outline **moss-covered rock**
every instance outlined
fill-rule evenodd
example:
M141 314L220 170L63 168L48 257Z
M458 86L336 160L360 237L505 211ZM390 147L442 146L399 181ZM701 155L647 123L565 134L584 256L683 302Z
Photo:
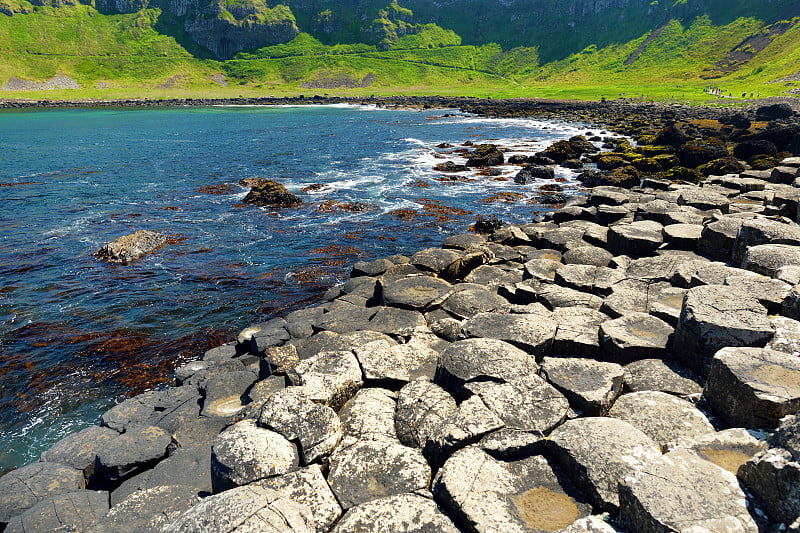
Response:
M706 176L714 175L719 176L729 174L739 174L745 170L745 166L738 160L732 157L724 157L699 166L696 170Z
M695 170L680 166L678 166L666 171L665 178L671 181L683 181L693 183L697 183L703 180L704 176L699 172Z
M603 170L613 170L622 167L629 163L625 159L617 154L613 153L606 153L598 157L596 161L598 169Z
M683 166L689 168L695 168L715 160L728 157L729 154L722 143L713 139L705 141L697 141L684 144L679 150L678 155Z
M243 200L246 203L251 203L256 205L260 205L276 207L292 207L302 203L299 197L288 191L284 185L272 180L265 180L253 187Z

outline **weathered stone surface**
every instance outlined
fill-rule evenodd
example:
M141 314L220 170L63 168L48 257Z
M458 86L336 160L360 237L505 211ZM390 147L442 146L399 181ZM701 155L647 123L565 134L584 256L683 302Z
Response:
M94 255L100 260L113 263L120 263L125 264L138 259L162 247L167 241L166 236L160 233L146 230L140 230L132 234L126 235L106 244L97 251Z
M287 322L281 318L275 318L266 322L247 327L238 334L237 341L241 348L252 353L262 353L269 347L281 344L289 339L289 335L286 329Z
M397 533L424 533L428 532L455 533L460 532L448 517L440 511L436 503L432 500L416 494L398 494L363 503L351 508L341 519L330 533L348 533L364 531L383 531Z
M104 413L101 417L101 424L121 432L133 427L141 425L148 425L157 426L169 431L175 431L184 421L196 419L200 411L199 403L200 395L196 389L184 386L155 391L150 391L124 401Z
M746 252L749 247L768 244L800 245L800 227L786 220L780 221L763 218L756 218L745 221L740 228L733 246L731 263L735 266L743 266Z
M506 460L512 460L527 456L534 454L540 454L544 452L546 444L546 437L538 431L522 431L505 428L501 428L482 437L475 445L496 458Z
M111 505L115 506L123 501L136 491L171 485L180 485L197 494L208 493L212 491L210 466L211 444L195 444L188 446L176 448L167 458L161 461L154 468L142 472L126 480L111 493Z
M336 409L345 403L363 384L362 372L357 359L353 353L348 351L340 351L336 352L321 352L301 362L295 369L299 379L298 385L303 386L310 400L320 402Z
M365 380L386 380L407 382L420 377L433 377L439 360L439 354L434 350L418 343L400 344L390 344L384 341L375 341L355 350L355 354L361 366Z
M509 302L504 298L493 292L479 288L472 288L464 290L459 290L448 297L442 304L442 308L460 320L467 319L472 317L482 312L503 311L507 311L510 307Z
M758 454L740 468L739 477L754 494L769 516L777 523L790 524L800 516L800 463L793 459L789 451L779 448L773 448Z
M457 407L456 401L447 391L435 384L425 379L417 379L404 386L399 392L394 419L396 434L402 444L412 447L422 448L435 429L455 411Z
M556 272L554 283L576 290L591 293L595 295L606 295L610 293L614 285L625 278L625 273L620 269L614 269L606 267L599 267L591 265L565 265Z
M785 449L791 453L794 460L800 462L800 416L796 415L792 415L783 418L780 425L776 431L769 436L768 440L770 447L779 447Z
M432 431L425 444L423 453L433 466L440 466L454 451L476 442L485 435L503 427L503 421L491 410L485 405L479 396L474 395L461 403L455 411Z
M260 426L280 434L287 440L298 444L298 450L303 464L309 464L327 456L333 451L343 434L341 421L335 411L327 406L312 402L302 387L289 387L271 395L264 404L258 422Z
M800 265L800 246L784 244L764 244L749 247L744 254L742 261L742 268L771 277L776 277L779 271L783 268Z
M597 508L612 510L619 506L618 484L634 472L649 459L660 457L656 443L645 434L630 424L619 419L598 417L569 420L554 430L550 437L551 449L557 463L573 481L590 499Z
M442 354L436 374L436 382L452 392L458 394L465 383L478 379L491 379L501 381L510 381L518 377L538 373L539 368L534 357L522 350L506 342L490 338L474 338L456 342L450 345Z
M482 285L490 289L495 289L500 286L506 284L514 284L522 281L523 275L523 270L508 270L492 265L483 265L478 267L468 274L464 279L465 282Z
M509 533L539 531L559 531L589 513L589 507L575 492L573 488L562 481L563 477L542 456L534 456L521 460L508 462L496 460L485 452L475 447L469 447L455 453L444 465L434 481L434 492L445 507L464 524L474 531L500 531Z
M111 508L104 518L86 531L90 533L136 533L144 531L159 531L182 513L200 501L192 488L179 485L168 485L137 491L131 494L121 502Z
M600 326L600 334L601 354L604 360L624 364L636 360L664 356L674 330L669 324L649 314L634 312L616 319L604 322Z
M755 297L733 287L710 285L690 289L685 297L680 317L673 341L673 353L676 359L701 376L707 375L711 359L718 350L724 347L747 346L763 346L770 341L774 333L767 317L766 310Z
M259 375L250 371L244 370L242 371L228 372L210 377L205 383L203 390L205 396L201 413L204 416L231 416L243 408L243 399L247 390L257 381Z
M621 419L631 424L653 439L663 450L668 449L670 445L680 438L694 437L714 432L714 428L706 416L688 401L663 392L655 391L643 391L623 395L619 397L608 413L608 416Z
M622 391L624 370L621 366L613 363L596 361L591 359L550 357L543 360L542 365L542 371L547 380L557 388L569 401L572 407L587 416L604 416Z
M730 203L727 197L703 188L687 188L682 191L678 197L677 201L678 205L693 207L697 209L711 211L709 210L719 209L724 214L728 212Z
M103 518L109 509L108 493L104 492L82 490L58 495L43 500L23 513L11 519L5 529L3 533L25 533L51 531L67 531L71 528L80 531L85 530Z
M369 319L368 328L373 332L379 332L396 335L410 336L417 328L426 326L426 322L423 316L420 312L413 310L409 310L392 307L380 307L374 315ZM351 344L348 348L353 349L356 347Z
M91 426L76 433L71 434L59 441L41 455L41 461L64 464L83 471L84 476L88 479L94 471L95 457L109 442L119 436L118 432L109 428L97 426Z
M443 247L446 248L465 250L483 245L486 241L486 239L483 235L472 233L466 233L462 234L452 235L445 238L443 243Z
M663 243L662 226L656 222L650 221L641 221L628 224L619 224L609 228L608 237L608 250L615 255L628 255L634 257L640 257L652 253Z
M560 533L623 533L621 530L617 529L602 518L604 517L588 516L574 522L572 525L560 531Z
M767 449L767 443L753 435L759 435L763 440L763 433L746 430L742 428L733 428L690 438L683 437L678 439L672 448L689 450L706 460L736 475L740 467L756 454Z
M297 450L294 445L278 433L258 427L254 420L244 420L229 427L216 438L212 447L211 467L213 488L215 493L253 482L268 477L283 474L297 468L299 462Z
M543 258L541 259L533 259L528 261L524 264L525 274L525 279L529 278L538 281L547 283L554 281L556 271L565 265L557 261Z
M663 227L663 233L664 241L672 248L687 250L695 250L702 234L703 226L692 224L671 224Z
M167 455L168 448L171 443L171 436L163 429L153 426L141 426L130 430L107 443L103 447L97 454L95 466L94 483L104 485L109 482L113 483L136 472L150 467Z
M759 529L748 512L745 496L738 484L734 475L699 457L686 450L677 450L662 457L653 458L640 468L628 476L620 483L620 521L633 531L647 532L656 531L735 531L756 533Z
M531 353L538 356L543 356L550 352L557 328L557 325L550 312L546 312L514 315L496 312L488 313L481 313L466 321L463 328L465 335L469 337L480 337L498 339L523 347Z
M658 359L644 359L630 363L624 367L624 378L626 388L632 392L648 391L659 391L684 396L702 393L703 388L696 376L690 371L675 361Z
M392 495L428 489L432 472L420 451L388 440L357 441L349 447L340 448L331 456L328 480L332 489L343 508L347 509L368 501Z
M453 250L441 248L430 248L417 252L411 259L411 264L422 270L430 271L438 274L444 271L451 264L462 256L461 253Z
M320 317L316 325L320 329L330 331L341 334L344 334L360 330L370 330L369 321L377 311L373 308L366 308L362 306L345 303L339 306L330 308L327 312Z
M539 292L539 301L545 305L548 309L552 310L565 307L569 308L574 307L588 307L594 309L599 309L603 303L603 299L593 294L565 287L550 285L542 288Z
M542 248L551 248L563 252L575 247L584 246L588 243L582 239L585 233L583 229L571 227L564 226L543 232L540 237L537 245Z
M82 471L65 465L45 462L37 462L11 471L0 477L0 524L8 522L10 518L19 514L32 507L41 501L53 496L82 489L86 486Z
M599 352L599 325L610 318L598 310L582 307L571 307L554 309L553 316L558 325L554 340L552 353L559 356L563 355L576 356L596 356Z
M599 267L607 267L614 255L602 248L594 246L580 246L571 249L564 254L563 259L565 264L591 265Z
M371 261L359 261L354 263L351 272L351 277L370 276L370 277L379 276L385 272L395 264L393 262L385 258L381 258Z
M547 433L566 419L569 409L569 404L566 398L555 388L538 375L532 374L502 383L487 381L477 381L465 384L465 388L480 397L484 404L502 420L505 427L523 431Z
M310 509L282 496L280 492L255 485L241 486L205 499L184 513L162 530L165 533L251 533L267 531L278 533L312 533L315 529Z
M394 415L396 407L395 393L386 389L376 388L366 388L361 390L340 409L339 415L342 421L345 437L343 447L355 441L386 440L393 442L397 442L397 436L395 430Z
M319 465L311 465L297 471L255 482L254 485L276 491L283 497L309 509L317 533L326 533L342 515L342 510L323 475Z
M410 276L398 281L382 284L382 296L384 305L412 309L424 309L433 302L441 299L452 290L452 285L441 279L429 276Z
M750 274L746 275L730 276L725 280L725 285L732 286L756 297L761 304L765 307L770 314L776 314L780 312L782 303L789 293L792 287L782 281L755 274Z
M800 359L785 353L762 348L723 348L717 352L712 361L704 395L711 409L731 426L753 428L775 428L782 417L797 412L800 407Z

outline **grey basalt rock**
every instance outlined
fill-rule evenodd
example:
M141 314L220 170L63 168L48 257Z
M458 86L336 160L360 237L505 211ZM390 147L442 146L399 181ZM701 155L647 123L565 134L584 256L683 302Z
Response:
M542 288L539 292L539 301L545 305L548 309L553 310L558 308L585 307L599 310L603 303L603 299L593 294L586 292L556 285L550 285Z
M634 257L639 257L650 254L656 250L663 242L662 225L656 222L650 221L641 221L628 224L619 224L609 228L608 237L608 250L615 255L628 255Z
M483 285L492 290L504 284L514 284L522 281L523 277L523 271L515 269L511 270L504 269L494 265L483 265L476 268L464 278L465 282Z
M203 386L204 399L201 415L206 416L232 416L243 408L243 401L246 391L258 380L258 374L247 370L224 373L210 377Z
M500 418L506 428L524 431L546 434L566 419L569 409L569 402L559 391L538 375L532 374L501 383L486 381L477 381L465 384L465 388L481 398L484 404Z
M275 318L266 322L254 325L246 328L239 333L237 337L237 342L243 351L248 351L255 354L261 353L269 347L279 345L290 339L289 334L286 330L286 321L282 318Z
M375 308L366 308L351 304L347 304L336 308L333 308L321 316L317 324L319 329L335 332L335 333L344 334L360 330L366 330L370 329L369 322L376 312Z
M482 312L505 311L509 309L510 305L508 301L494 292L480 288L471 288L464 290L459 290L450 295L442 304L443 309L458 319L461 320L470 318Z
M333 451L343 435L342 424L336 412L327 406L312 402L308 397L302 387L289 387L271 395L263 405L257 425L281 434L286 440L297 443L302 464L310 464L327 456Z
M174 431L186 421L196 419L200 412L199 400L201 394L193 387L183 386L147 392L124 401L102 414L100 418L101 424L120 432L136 426L145 425L157 426L169 431Z
M401 443L411 447L422 448L435 429L455 411L457 407L455 399L445 390L432 382L425 379L417 379L404 386L399 392L394 417L394 422L396 434Z
M254 420L244 420L233 425L222 432L214 441L211 460L212 486L216 493L272 476L284 474L298 467L299 459L295 445L276 432L258 427Z
M291 473L262 480L252 485L277 491L283 497L309 509L317 533L324 533L330 530L333 525L342 516L342 510L322 473L320 466L315 464Z
M754 219L743 222L733 246L731 262L734 266L743 266L746 252L749 247L768 244L780 244L796 246L800 245L800 228L796 224L763 218L754 218Z
M800 358L781 352L759 348L741 348L723 348L716 353L712 361L708 379L704 392L704 396L712 410L729 424L736 427L757 428L775 428L782 417L797 412L800 407Z
M479 314L465 322L463 330L467 337L476 337L491 338L505 341L524 348L534 355L543 356L550 353L557 328L557 324L549 311L538 313L519 314L515 315L495 312Z
M711 433L715 431L713 426L706 415L700 411L689 401L658 391L644 391L621 395L608 412L608 416L621 419L631 424L653 439L663 450L667 450L671 444L681 438L688 438Z
M483 235L472 233L466 233L462 234L452 235L445 238L443 242L443 248L447 248L461 250L467 250L474 247L478 247L486 243L486 239Z
M205 499L181 515L161 530L162 533L254 533L258 531L273 531L277 533L310 533L315 532L311 510L283 496L280 492L255 485L249 485L232 489Z
M769 436L768 440L770 447L777 447L785 449L791 453L794 460L800 462L800 416L796 415L792 415L783 418L777 430Z
M600 325L601 358L606 361L626 364L636 360L664 356L668 347L674 330L669 324L649 314L634 312L613 320L607 321Z
M729 211L730 202L728 198L722 195L704 188L693 187L685 189L679 195L677 201L678 205L693 207L701 210L708 211L717 209L724 214Z
M733 286L756 297L759 301L767 310L769 314L777 314L780 312L782 303L788 295L792 287L782 281L755 274L731 276L726 278L725 285Z
M102 519L85 531L89 533L137 533L143 531L158 531L182 513L200 501L193 488L180 485L168 485L145 489L133 492L123 500L112 507Z
M109 509L108 493L97 491L82 490L62 494L45 499L21 514L11 518L3 533L21 533L41 531L65 531L73 528L80 531L87 529L104 517Z
M393 307L379 307L367 324L367 328L372 331L363 333L373 333L378 332L395 335L408 336L412 334L417 328L426 326L426 322L422 314L415 310L410 310ZM353 349L356 347L351 345L347 349Z
M615 284L625 279L625 273L620 269L614 269L606 267L600 267L592 265L585 265L569 264L557 269L554 280L556 284L585 293L604 296L609 294ZM593 297L591 300L596 301ZM585 298L591 297L583 296Z
M603 313L594 309L583 307L567 307L554 309L553 316L558 325L554 340L552 353L557 356L565 355L570 356L596 356L600 351L599 336L599 325L611 318Z
M452 290L452 285L441 279L429 276L409 276L398 281L382 283L381 291L383 304L408 309L423 309L442 298Z
M380 388L365 388L360 391L340 409L339 414L342 421L344 436L342 446L346 446L355 441L386 440L392 442L397 442L397 437L394 418L396 406L396 394L389 390Z
M340 447L331 457L328 481L338 500L344 509L348 509L356 505L387 496L428 489L431 476L431 469L419 450L387 440L373 440L369 441L359 441L347 447Z
M565 265L561 263L550 259L531 259L524 264L525 274L525 279L533 279L537 281L548 283L554 281L557 270Z
M713 260L726 262L731 258L732 248L741 227L745 220L739 217L727 216L720 216L713 219L704 225L698 245L698 252L703 255Z
M132 429L105 444L96 457L94 472L92 483L101 486L114 483L134 473L151 467L156 463L167 456L168 448L172 441L171 436L164 430L155 426L141 426Z
M515 461L499 461L476 447L469 447L455 453L444 465L434 481L434 492L445 507L472 531L500 531L509 533L539 531L559 531L590 513L590 508L556 470L541 456L534 456Z
M417 252L411 259L411 264L422 270L426 270L438 274L445 270L450 265L461 257L462 253L454 250L442 248L430 248Z
M95 458L98 452L102 450L106 444L119 436L119 432L109 428L97 426L90 426L78 432L69 435L57 442L49 449L41 454L41 460L47 462L58 463L70 466L83 471L84 475L88 480L94 470Z
M405 493L372 500L350 508L347 512L331 531L331 533L348 533L362 531L383 531L397 533L458 533L459 531L448 517L440 511L437 504L432 500L416 494Z
M701 376L707 375L711 359L718 350L725 347L750 346L764 346L773 338L774 331L768 320L766 310L756 298L734 287L710 285L692 288L687 292L673 341L673 350L674 358Z
M94 255L100 260L112 263L116 263L127 264L155 251L167 243L167 237L160 233L147 230L140 230L132 234L126 235L106 244L97 251Z
M670 531L735 531L755 533L759 530L748 510L745 496L734 475L686 450L677 450L662 457L653 458L620 482L620 521L632 531L643 532Z
M68 466L55 463L43 462L35 462L7 473L0 477L0 524L8 522L10 518L19 514L32 507L41 501L53 496L86 488L86 484L82 471Z
M624 372L622 366L612 363L602 362L591 359L550 357L543 360L542 365L542 371L548 382L554 385L569 401L572 407L587 416L604 416L622 391Z
M695 250L702 234L703 226L692 224L671 224L663 227L663 234L664 240L670 248L685 250Z
M703 387L699 382L699 378L686 368L678 363L668 359L644 359L624 365L624 379L626 389L632 392L649 391L659 391L681 396L696 395L702 393Z
M442 354L436 374L436 382L452 392L458 393L466 382L478 379L491 379L501 381L509 381L525 375L538 374L539 368L535 359L532 355L506 342L497 339L485 338L474 338L456 342L450 345Z
M758 454L742 466L738 472L739 477L754 494L757 500L764 508L769 516L777 523L790 524L800 516L800 462L793 460L792 456L787 450L780 448L772 448Z
M589 498L598 509L613 510L619 506L618 484L648 461L661 455L655 442L645 434L627 422L615 418L592 417L570 420L555 429L550 436L550 450L555 462Z
M408 382L419 377L433 377L439 360L439 354L434 350L418 343L399 344L390 344L384 341L376 341L355 349L355 354L363 370L364 378L368 380Z
M670 447L674 449L688 449L700 457L736 475L742 465L746 463L755 455L767 449L767 444L763 439L763 433L746 430L742 428L730 428L730 429L689 438L680 438Z
M612 259L613 255L603 248L592 246L579 246L571 249L564 254L563 258L564 264L590 265L600 267L607 267Z
M299 380L295 385L302 385L308 395L310 400L320 402L331 407L335 410L345 403L363 385L363 378L361 368L355 355L349 351L339 351L335 352L321 352L301 362L295 370Z
M800 246L784 244L764 244L749 247L745 252L742 259L742 268L771 277L777 276L779 271L784 268L793 266L800 265Z

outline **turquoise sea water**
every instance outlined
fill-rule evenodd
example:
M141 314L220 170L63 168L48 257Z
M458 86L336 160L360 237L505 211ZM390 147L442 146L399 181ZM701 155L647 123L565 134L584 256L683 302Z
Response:
M463 163L463 154L454 153L464 141L497 143L513 153L530 154L556 140L587 131L576 126L521 120L491 120L445 111L390 110L361 107L317 107L239 107L18 111L0 113L0 471L29 462L62 436L96 422L98 415L120 399L167 381L174 362L197 356L215 343L231 340L244 327L314 302L325 288L345 279L350 262L440 245L445 235L465 231L479 214L519 222L532 220L538 187L514 185L515 166L503 166L501 177L464 173L446 179L432 167L448 159ZM102 244L141 228L169 234L170 245L134 264L123 266L100 263L92 255ZM305 201L298 209L257 208L240 203L248 190L238 185L239 179L258 176L279 180ZM521 193L514 203L485 201L501 192ZM339 209L335 202L368 204L362 213ZM574 184L572 171L556 169L563 186ZM306 193L302 189L314 184L323 185ZM442 143L452 143L454 148L436 148Z

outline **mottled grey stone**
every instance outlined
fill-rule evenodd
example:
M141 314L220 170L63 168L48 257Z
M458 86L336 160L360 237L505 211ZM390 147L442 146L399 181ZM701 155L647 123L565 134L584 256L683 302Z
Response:
M11 519L5 529L3 533L26 533L52 531L67 531L71 528L80 531L87 529L105 516L109 509L108 492L81 490L51 497L44 500L22 513Z
M446 237L443 243L443 247L446 248L465 250L485 244L486 239L483 235L471 233L465 233L463 234L454 235Z
M488 381L477 381L465 384L465 388L480 397L484 404L500 418L506 428L525 431L547 433L566 419L569 409L569 404L566 398L555 388L538 375L531 374L502 383Z
M157 426L141 426L130 430L104 445L96 456L95 469L93 483L103 485L114 482L140 471L151 467L156 463L167 456L168 448L172 442L171 437L167 432Z
M320 466L315 464L293 472L255 482L253 485L277 491L282 497L308 508L311 512L311 516L317 533L326 533L342 515L342 510L322 473Z
M264 404L258 421L258 425L282 435L286 440L297 443L302 463L309 464L328 456L336 447L343 435L342 424L336 412L328 406L312 402L302 387L290 387L272 394Z
M780 425L776 431L769 436L768 441L770 446L783 448L790 452L794 460L800 462L800 416L796 415L791 415L783 418Z
M429 248L418 252L411 257L411 264L422 270L430 271L438 274L445 270L451 264L462 256L461 253L453 250L440 248Z
M464 279L465 282L483 285L490 289L494 289L502 285L521 282L523 277L523 270L507 270L494 265L483 265L478 267L468 274Z
M233 425L222 432L215 440L212 447L211 467L212 485L216 493L272 476L283 474L297 468L299 461L297 450L294 445L278 433L258 427L254 420L244 420Z
M312 335L315 330L315 326L321 318L324 312L324 308L320 306L315 306L294 311L286 316L286 328L291 337L297 339L306 338Z
M594 246L580 246L571 249L564 254L563 261L566 264L589 265L600 267L607 267L614 255L602 248Z
M121 432L140 425L148 425L157 426L169 431L174 431L186 421L196 419L200 411L199 400L201 394L193 387L183 386L147 392L124 401L107 411L101 415L101 424Z
M691 187L680 192L677 201L678 205L693 207L697 209L708 211L718 209L724 214L728 212L730 203L728 198L720 194L711 191L707 188Z
M742 262L742 268L771 277L775 277L780 270L788 267L800 265L800 246L784 244L766 244L749 247L744 254Z
M431 479L431 469L419 450L386 440L372 440L370 441L359 441L347 447L340 448L331 456L328 482L343 508L348 509L356 505L387 496L427 489Z
M281 344L290 339L289 334L286 330L286 321L282 318L274 318L272 320L246 328L240 332L237 338L238 344L245 350L255 354L261 353L268 347Z
M350 304L347 304L336 308L333 308L321 316L317 324L320 329L342 334L353 332L359 330L370 330L369 321L376 312L375 308L366 308Z
M596 361L591 359L550 357L543 360L542 365L542 371L549 382L565 395L572 407L587 416L604 416L622 391L623 379L624 372L622 367L614 363Z
M565 265L557 261L543 258L544 259L534 259L527 261L524 265L526 279L530 278L542 282L550 282L554 281L557 270Z
M424 309L434 302L440 300L452 290L452 285L444 280L428 276L410 276L398 281L387 283L382 283L382 296L384 305L412 309Z
M243 406L243 399L247 391L258 379L258 374L245 370L244 371L228 372L214 376L208 379L203 387L204 397L201 415L206 416L231 416L241 410Z
M378 499L363 503L350 508L330 533L348 533L364 531L383 531L397 533L455 533L459 531L448 517L440 511L437 504L432 500L419 495L405 493Z
M548 310L540 313L519 314L515 315L495 312L479 314L465 322L463 330L467 337L481 337L499 339L523 347L531 353L538 356L546 355L550 352L557 328L557 324Z
M335 410L345 403L363 385L363 378L361 369L357 359L353 353L348 351L340 351L336 352L321 352L303 361L297 366L296 371L300 381L294 384L303 386L310 400L320 402L331 407Z
M508 301L496 293L484 289L472 288L471 289L459 290L448 297L442 304L442 308L460 320L471 318L481 312L502 311L508 310L510 306Z
M596 356L599 352L600 347L599 340L599 325L610 319L607 315L594 309L582 307L571 307L554 309L553 316L558 325L554 341L552 353L557 356Z
M800 245L800 227L786 220L780 221L760 217L743 222L733 246L731 262L734 266L744 266L745 256L748 248L760 245L775 244L791 245L796 246Z
M469 447L455 453L444 465L434 481L434 492L445 507L464 524L474 531L501 531L505 533L555 531L570 526L574 522L590 513L590 508L557 471L542 456L533 456L520 460L507 462L497 460L476 447Z
M645 434L627 422L613 418L591 417L570 420L555 429L550 436L551 450L555 461L599 509L612 510L619 506L618 484L648 461L661 455L655 442Z
M664 227L663 232L664 241L672 248L687 250L695 250L702 234L703 226L695 224L671 224Z
M580 265L570 264L562 267L556 272L555 283L569 288L598 295L606 295L611 292L613 285L621 281L625 278L624 270L605 267L599 267L591 265Z
M658 359L644 359L630 363L624 367L625 373L625 387L632 392L649 391L659 391L682 396L700 394L703 388L696 376L690 371L675 361Z
M734 531L756 533L759 529L748 511L745 495L733 474L685 450L677 450L662 457L654 458L622 480L620 486L620 521L632 531L642 532L671 531Z
M369 321L368 326L373 332L379 332L387 334L408 336L412 334L415 329L426 326L426 322L423 316L419 311L403 309L392 307L380 307ZM351 344L350 349L356 349Z
M764 434L760 432L748 431L742 428L733 428L690 438L684 437L678 439L671 447L675 449L688 449L699 456L736 475L740 467L756 454L767 449L767 443L763 440Z
M616 319L604 322L600 326L600 341L602 358L607 361L625 364L635 360L664 356L674 330L669 324L649 314L634 312Z
M718 351L712 361L708 379L704 392L704 396L712 410L731 426L755 428L775 428L782 417L797 412L800 407L800 359L785 353L767 349L741 348L724 348Z
M533 356L518 348L504 341L488 338L476 338L459 341L451 344L442 354L436 374L437 383L459 395L464 383L478 379L491 379L501 381L509 381L518 377L538 373L539 368Z
M341 446L346 446L354 441L385 440L397 442L394 418L396 403L395 393L386 389L378 388L366 388L361 390L343 406L339 413L343 426L345 437Z
M603 304L603 299L593 294L565 287L554 285L550 285L542 288L539 292L539 301L545 305L548 309L553 310L557 308L588 307L594 309L599 309Z
M165 533L254 533L267 531L278 533L312 533L315 529L310 509L282 496L280 492L255 485L241 486L205 499L181 515L161 531Z
M766 310L755 297L733 287L710 285L690 289L685 297L680 317L673 341L673 353L675 358L690 369L702 376L707 375L711 359L720 348L740 346L764 346L772 339L774 332L768 320Z
M720 216L705 224L698 245L698 252L703 255L713 260L726 262L730 260L734 243L741 227L746 219L730 216Z
M364 378L368 380L385 380L407 382L420 377L433 377L439 360L439 354L434 350L419 343L400 344L390 344L385 341L374 341L354 350L363 371Z
M455 399L446 391L437 385L425 379L417 379L404 386L399 392L394 419L396 434L402 444L412 447L422 448L429 437L433 434L434 430L456 410L457 406Z
M98 452L108 443L119 436L119 432L106 427L90 426L76 433L71 434L55 443L50 449L42 453L41 461L64 464L83 471L84 475L88 480L94 470L95 458Z
M758 454L742 466L739 470L739 477L754 494L769 516L777 523L789 524L800 516L800 463L793 459L789 451L779 448L773 448Z
M608 250L615 255L619 255L624 254L633 257L640 257L654 252L663 242L662 229L662 225L653 221L641 221L628 224L619 224L609 228L608 237Z
M791 286L779 280L770 278L756 274L730 276L725 279L725 285L732 286L756 297L761 304L765 307L770 314L778 314L781 309L781 304L788 295L791 289Z

